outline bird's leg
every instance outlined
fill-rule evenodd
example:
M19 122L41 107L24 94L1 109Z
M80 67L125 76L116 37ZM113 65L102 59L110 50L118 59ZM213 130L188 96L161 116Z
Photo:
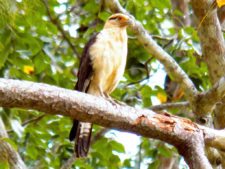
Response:
M109 94L104 92L104 95L106 99L114 105L118 104L121 105L127 105L123 102L121 102L115 99L114 99L110 96L109 95Z
M103 90L99 87L98 87L100 95L100 96L104 98L105 95L104 94Z

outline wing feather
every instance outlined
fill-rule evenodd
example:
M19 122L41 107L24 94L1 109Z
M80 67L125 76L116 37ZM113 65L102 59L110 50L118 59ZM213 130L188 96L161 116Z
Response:
M91 56L89 51L91 46L95 43L98 34L94 34L96 35L92 36L86 45L83 52L80 63L78 74L78 80L75 86L75 90L81 91L83 92L87 92L89 86L91 81L91 77L93 73L93 68L91 60ZM90 143L91 134L92 126L90 123L86 123L80 122L77 120L73 120L73 125L71 129L69 137L70 141L74 140L76 136L75 150L77 158L78 157L83 157L87 156L88 151Z
M87 92L90 82L91 77L93 72L92 61L91 63L91 58L89 50L91 46L95 43L98 34L94 34L96 35L92 36L86 45L83 52L80 63L78 74L78 80L75 87L75 90L86 92Z

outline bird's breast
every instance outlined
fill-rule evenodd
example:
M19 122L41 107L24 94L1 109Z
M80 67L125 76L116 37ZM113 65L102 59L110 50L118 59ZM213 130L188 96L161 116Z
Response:
M94 73L94 81L99 81L96 83L99 83L102 87L105 92L110 93L112 89L109 89L116 86L123 75L126 63L127 53L127 39L123 40L119 40L114 37L111 38L108 36L105 37L103 36L98 39L97 40L90 50L90 54L92 58L92 62Z

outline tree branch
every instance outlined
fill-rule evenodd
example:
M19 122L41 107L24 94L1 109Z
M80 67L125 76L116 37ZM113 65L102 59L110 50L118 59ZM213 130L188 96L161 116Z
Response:
M212 136L214 130L206 127L203 128L187 119L175 116L165 113L157 114L151 110L134 108L129 106L116 105L101 98L75 91L64 89L46 84L15 80L4 79L0 79L0 106L11 108L14 107L39 110L49 114L59 114L73 118L82 121L86 121L100 125L104 127L112 128L131 132L136 134L161 140L171 144L178 148L178 150L184 157L191 168L203 168L202 163L209 168L211 168L202 150L204 147L204 141L211 145L224 150L225 146L224 141L225 137L222 131L215 131L216 135ZM199 158L190 159L194 153ZM188 149L187 153L182 150ZM210 138L220 138L216 140Z
M200 127L203 131L205 135L206 133L205 139L205 143L210 146L213 147L214 147L223 151L225 151L225 132L224 128L223 130L218 130L202 127L204 126L200 126Z
M225 69L225 58L224 60L225 52L225 45L223 35L220 24L217 14L217 8L215 7L211 7L215 4L214 0L192 0L191 2L193 9L195 15L198 21L197 25L198 29L198 33L200 40L202 52L203 59L206 63L208 67L209 74L212 84L215 84L223 75L224 77Z
M195 107L194 111L199 115L202 115L211 113L215 107L215 106L218 102L222 102L222 100L225 95L225 77L222 77L212 88L207 91L200 94L196 97L196 102L193 104L195 104L194 109Z
M75 47L68 36L68 33L66 32L65 31L61 25L57 17L54 17L51 13L50 9L49 8L48 1L46 0L41 0L43 3L47 11L47 14L51 22L55 25L62 35L63 37L66 41L74 53L79 59L80 57L80 56Z
M8 136L3 122L0 116L0 163L5 162L9 164L10 169L24 169L28 168L26 166L19 155L12 146L8 143L4 139L8 138Z
M220 8L219 8L217 13L218 15L219 20L221 25L223 25L225 18L225 7L223 6Z
M225 58L224 60L225 52L225 46L223 34L221 30L221 26L217 15L217 9L216 7L212 8L214 2L216 1L212 0L193 0L191 1L194 13L198 21L198 33L200 40L202 52L203 60L205 61L207 65L210 78L212 84L215 84L220 78L224 76L225 72ZM217 105L215 111L214 119L214 123L217 128L224 128L225 126L225 108L224 104L225 102L225 98L223 98L223 104Z
M42 119L45 115L45 114L38 116L27 120L22 123L21 126L25 126L31 123L35 123ZM7 133L9 133L13 131L14 130L7 130Z
M164 65L168 73L173 76L174 79L181 84L183 89L184 89L186 96L192 105L192 101L194 101L195 96L198 92L193 83L189 78L187 75L170 55L163 50L152 38L149 34L143 27L141 23L136 20L135 19L135 18L131 16L133 18L133 22L132 29L133 31L136 35L140 43L142 43L146 49L148 53L152 55ZM129 14L120 4L118 0L112 0L110 1L105 1L105 5L109 7L112 12L119 12L124 13L129 15Z
M168 103L157 105L151 106L150 109L156 111L168 109L183 108L185 108L189 106L189 102L177 102L175 103Z
M74 153L60 168L61 169L70 169L75 161L76 159L76 154Z

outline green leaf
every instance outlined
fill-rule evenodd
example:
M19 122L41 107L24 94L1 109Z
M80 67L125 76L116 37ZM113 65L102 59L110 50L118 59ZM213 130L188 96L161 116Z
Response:
M113 140L111 142L110 140L110 145L111 145L113 150L118 152L121 153L125 153L125 149L123 145L120 143Z
M50 59L48 58L49 57L43 54L44 53L40 53L35 56L33 62L34 60L35 72L35 73L40 74L38 73L44 72L47 68L48 66L49 68L50 63Z
M149 86L145 85L141 90L140 92L141 92L142 99L144 107L150 107L148 106L152 105L151 100L152 93L151 95L152 91L152 90Z
M172 151L165 146L159 146L158 149L159 154L160 154L165 157L171 157L172 155Z
M104 12L100 12L98 15L98 16L101 20L106 21L107 19L110 15L108 12L102 11Z
M157 169L159 166L160 165L160 161L158 160L156 160L152 162L148 167L148 169Z
M3 169L10 169L9 163L6 161L0 161L0 168Z
M9 54L7 51L2 51L4 52L0 52L0 69L4 66Z

